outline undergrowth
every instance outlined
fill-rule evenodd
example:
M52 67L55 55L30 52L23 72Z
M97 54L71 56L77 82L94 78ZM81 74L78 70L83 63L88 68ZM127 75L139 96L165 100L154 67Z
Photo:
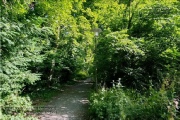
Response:
M162 88L160 90L156 90L151 87L150 87L148 91L144 92L143 94L131 89L126 89L123 87L118 85L108 89L103 88L101 89L97 92L92 93L91 97L90 98L90 113L93 120L179 120L180 118L178 114L178 111L174 104L174 98L173 94L168 91L167 91Z

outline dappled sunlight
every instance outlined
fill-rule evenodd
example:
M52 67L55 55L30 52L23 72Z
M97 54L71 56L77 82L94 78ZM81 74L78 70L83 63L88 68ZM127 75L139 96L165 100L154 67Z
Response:
M89 100L85 99L87 100L81 100L79 101L83 104L88 104L89 102Z
M40 117L41 120L71 120L76 119L78 118L72 115L64 114L61 115L53 113L51 114L45 114Z
M88 102L89 104L88 95L89 95L92 83L87 83L86 81L82 81L76 85L65 88L63 92L57 97L55 99L48 103L46 107L42 107L42 111L44 112L39 113L39 119L42 120L82 120L80 119L84 120L88 119L87 112L88 114Z

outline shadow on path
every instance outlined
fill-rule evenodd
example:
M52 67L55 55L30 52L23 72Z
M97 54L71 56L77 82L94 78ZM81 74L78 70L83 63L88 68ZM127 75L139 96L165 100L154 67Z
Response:
M90 79L88 79L83 81L82 81L74 85L65 87L64 91L51 101L44 107L43 108L43 112L39 115L39 119L42 120L87 120L89 119L88 114L88 105L89 101L88 100L89 94L91 90L92 83L91 83Z

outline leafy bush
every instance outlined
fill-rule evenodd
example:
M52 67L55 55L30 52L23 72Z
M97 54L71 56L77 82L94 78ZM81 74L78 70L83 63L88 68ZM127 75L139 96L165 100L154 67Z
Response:
M75 79L79 80L83 80L87 78L88 76L87 72L85 71L80 71L76 73Z
M2 39L1 44L2 44L1 49L1 62L2 60L0 73L1 79L0 83L1 81L0 94L1 98L0 102L1 102L0 108L1 106L3 116L7 116L4 119L15 116L14 114L16 114L21 113L20 117L15 117L14 119L22 118L26 111L28 111L32 109L32 104L29 98L30 97L22 97L21 94L25 88L27 86L33 84L38 80L40 80L40 75L41 75L37 70L33 72L29 69L35 64L33 63L42 63L44 57L41 53L41 52L45 46L42 42L43 41L41 38L43 35L43 29L42 29L35 25L30 25L30 23L23 24L20 22L16 22L3 17L1 23L1 30L0 34Z
M177 112L173 103L173 99L170 97L168 97L168 93L164 90L156 91L154 89L150 88L151 89L147 92L143 94L141 94L134 90L129 90L131 89L124 90L121 88L114 87L110 89L104 89L100 90L96 93L93 93L90 98L90 112L93 119L100 120L151 120L157 120L155 119L162 120L167 119L178 118L178 116L176 116Z
M31 117L24 117L24 115L20 114L19 114L12 116L8 115L4 115L2 118L2 120L39 120L37 118Z
M90 112L94 119L99 120L111 120L124 119L126 118L127 106L131 106L131 102L129 98L124 92L121 88L115 89L117 88L113 88L111 89L107 90L103 89L98 91L100 92L96 93L93 93L90 99Z
M167 94L161 91L157 91L151 90L149 94L144 96L140 95L138 95L134 98L132 98L132 103L133 105L130 109L127 114L127 119L134 120L146 120L155 119L153 120L160 119L166 119L172 117L175 112L175 108L174 107L167 96Z
M179 30L177 26L179 26L179 22L177 22L179 19L177 12L179 12L179 2L175 1L156 1L152 2L148 1L135 1L129 1L129 5L125 2L118 2L112 1L105 4L112 4L105 7L104 3L100 1L95 4L97 10L100 16L99 25L103 30L104 28L103 34L99 38L95 57L94 62L95 68L97 68L97 75L99 82L105 82L108 87L112 87L111 82L119 78L122 78L122 84L128 87L139 89L143 90L148 88L149 81L152 79L153 87L158 89L163 81L163 77L159 76L159 74L169 72L169 67L174 69L179 70L180 66L179 65L180 56L179 45ZM127 10L130 10L128 15ZM126 17L129 16L129 18Z
M98 81L106 83L107 87L112 86L111 82L113 81L111 80L117 80L118 78L122 78L122 83L127 86L136 86L137 88L145 82L143 81L144 75L144 71L142 67L140 67L141 63L142 62L144 57L144 53L136 43L137 41L140 45L140 40L138 41L132 40L128 38L127 30L122 30L124 31L113 32L109 34L106 35L105 38L100 39L99 43L97 47L97 50L95 58L95 65L97 68ZM139 83L141 80L141 84Z

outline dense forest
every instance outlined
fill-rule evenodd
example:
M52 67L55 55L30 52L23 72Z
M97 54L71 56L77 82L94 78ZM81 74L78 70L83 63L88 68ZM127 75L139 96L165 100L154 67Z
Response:
M75 79L79 80L81 79L92 78L94 82L94 91L90 97L90 103L89 110L92 119L101 120L179 120L180 116L178 103L180 98L180 1L178 0L83 0L0 0L1 9L0 14L0 56L1 61L0 66L0 80L1 84L0 91L0 119L5 120L28 120L37 119L27 115L27 112L33 110L32 100L30 94L35 93L43 89L49 89L53 86L59 86Z

